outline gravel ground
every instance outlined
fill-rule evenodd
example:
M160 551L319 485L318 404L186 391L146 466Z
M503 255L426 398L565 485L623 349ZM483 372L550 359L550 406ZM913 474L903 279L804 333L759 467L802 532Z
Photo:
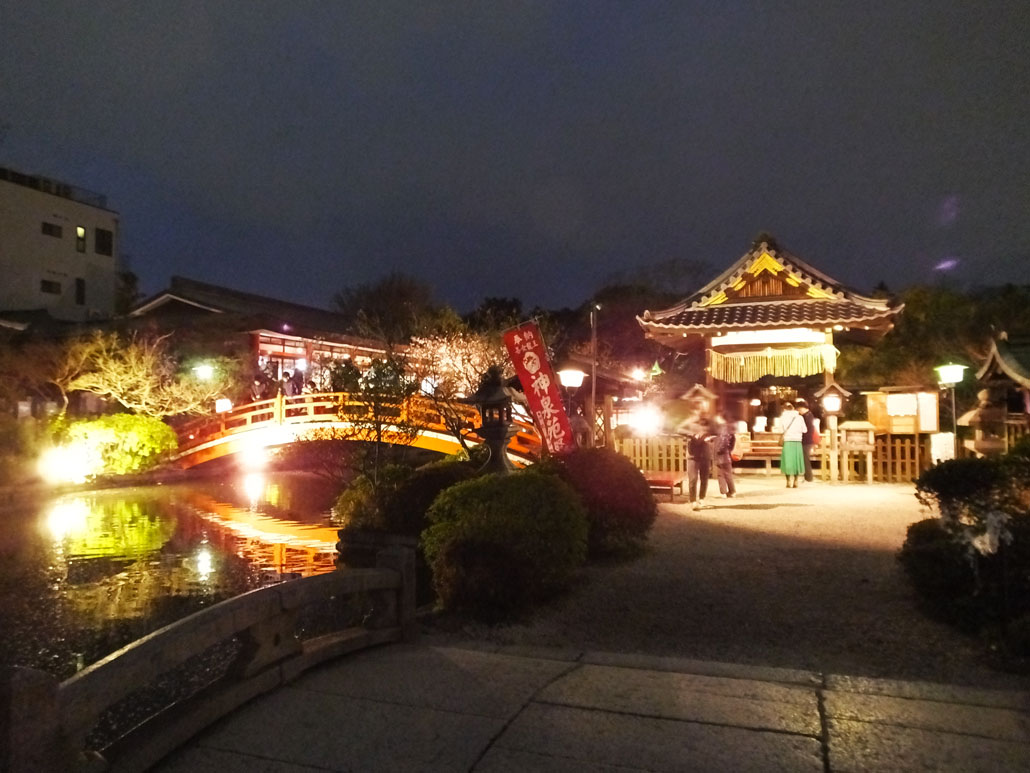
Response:
M491 643L639 653L802 669L860 676L931 681L985 687L1030 689L1030 676L1004 673L992 667L983 644L924 617L895 557L909 524L924 517L910 484L832 485L816 482L787 490L780 476L739 475L737 499L708 499L708 507L694 512L677 496L677 504L662 503L646 555L629 563L589 568L571 593L522 624L493 628L466 626L454 632L437 625L427 631L430 639L476 639Z

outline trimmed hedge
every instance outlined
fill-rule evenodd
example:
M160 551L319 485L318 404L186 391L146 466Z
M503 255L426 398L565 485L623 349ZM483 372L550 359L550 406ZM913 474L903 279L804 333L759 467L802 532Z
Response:
M467 462L447 460L428 464L418 468L394 490L387 496L383 510L383 523L388 531L419 537L427 525L426 514L433 502L441 492L461 482L472 479L476 474L474 466Z
M574 490L555 477L520 471L510 475L487 475L458 484L442 492L429 510L430 527L422 535L422 545L434 576L434 584L440 604L446 609L467 613L478 619L494 622L567 588L575 572L585 561L588 526L585 512Z
M547 465L541 471L552 470L575 490L585 506L589 523L588 551L593 558L631 551L645 539L657 516L657 505L647 480L628 457L608 448L580 448Z

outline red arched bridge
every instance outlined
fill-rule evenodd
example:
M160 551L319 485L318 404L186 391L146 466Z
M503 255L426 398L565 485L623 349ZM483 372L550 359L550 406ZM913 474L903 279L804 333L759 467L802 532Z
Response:
M178 429L179 449L174 459L182 468L189 468L208 461L258 447L273 447L293 442L301 438L326 436L362 441L375 440L377 427L381 441L404 444L449 455L462 449L451 428L458 426L469 445L479 444L483 439L475 433L481 419L478 410L470 405L454 402L439 403L426 397L416 396L399 403L373 405L349 393L319 393L294 396L280 396L235 407L230 411L191 421ZM516 431L508 446L508 456L516 464L522 465L540 458L541 439L532 424L516 421Z

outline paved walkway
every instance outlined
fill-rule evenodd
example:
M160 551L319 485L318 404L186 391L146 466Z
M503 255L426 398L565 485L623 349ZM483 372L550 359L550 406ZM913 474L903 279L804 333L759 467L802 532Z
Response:
M721 771L1009 771L1030 769L1030 694L861 678L673 658L505 647L492 650L426 644L394 645L359 653L310 672L291 685L247 704L160 765L162 773L260 771Z

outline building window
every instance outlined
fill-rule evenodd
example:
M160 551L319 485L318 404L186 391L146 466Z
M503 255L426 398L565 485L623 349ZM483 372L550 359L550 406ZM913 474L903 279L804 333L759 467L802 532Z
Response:
M84 278L75 278L75 303L78 305L85 305L86 301L86 284Z
M57 238L61 238L63 234L62 226L44 221L41 229L43 234Z
M82 226L76 226L76 248L78 252L86 252L86 228Z
M61 295L61 285L59 281L45 280L41 280L40 287L41 292L50 294Z
M109 256L113 255L113 232L109 230L100 228L95 228L95 253Z

